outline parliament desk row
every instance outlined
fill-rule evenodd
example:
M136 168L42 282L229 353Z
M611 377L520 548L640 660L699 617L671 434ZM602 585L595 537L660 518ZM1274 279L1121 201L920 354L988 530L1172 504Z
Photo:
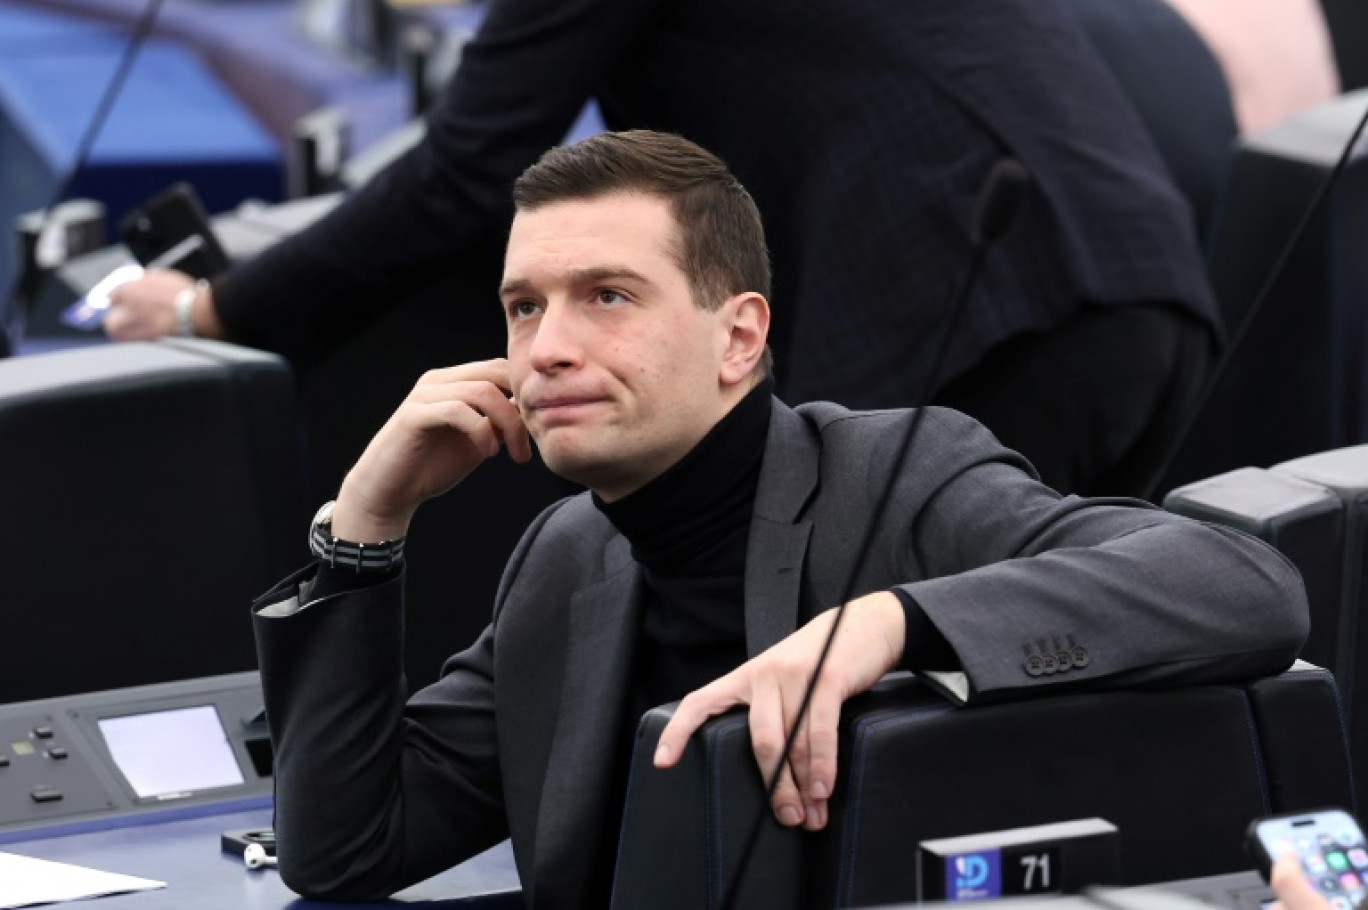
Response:
M1114 885L1137 885L1247 870L1241 849L1244 827L1255 816L1351 803L1349 772L1333 684L1326 672L1304 664L1278 676L1249 683L1162 691L1064 695L986 707L960 709L907 674L894 674L843 711L840 773L828 829L816 835L779 827L766 809L742 713L709 721L672 772L653 769L650 753L671 708L649 712L641 724L628 784L613 897L614 907L667 909L715 906L733 875L743 834L759 810L764 812L763 834L738 892L738 907L856 907L917 899L916 848L928 839L1093 817L1105 818L1119 828L1122 860ZM0 850L167 881L169 888L110 900L113 907L278 908L292 897L272 872L247 872L240 858L219 852L221 832L269 826L270 756L255 673L0 706ZM403 893L405 899L487 907L516 906L517 876L506 845Z

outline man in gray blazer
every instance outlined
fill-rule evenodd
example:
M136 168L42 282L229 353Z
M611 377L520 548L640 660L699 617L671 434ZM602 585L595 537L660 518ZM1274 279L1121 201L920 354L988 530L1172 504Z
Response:
M642 709L684 697L655 749L656 766L668 773L705 717L746 704L758 767L769 774L844 592L855 590L772 806L780 824L821 829L837 774L836 729L842 702L894 668L963 670L973 702L1018 697L1044 685L1090 687L1199 683L1274 673L1291 663L1308 629L1301 583L1288 561L1256 541L1132 502L1059 497L975 421L949 410L930 410L909 443L910 411L853 412L829 403L790 409L770 396L768 262L755 204L717 158L675 136L610 133L548 153L519 180L501 293L508 326L508 357L428 373L374 439L310 532L319 559L259 600L254 615L276 761L276 826L284 881L305 895L356 899L386 895L510 837L529 906L606 907L626 756ZM402 665L402 543L415 510L502 450L525 463L534 443L549 468L590 488L541 514L509 560L489 626L473 647L449 660L441 680L406 702ZM866 553L858 547L883 499L889 504ZM891 469L905 445L907 469Z

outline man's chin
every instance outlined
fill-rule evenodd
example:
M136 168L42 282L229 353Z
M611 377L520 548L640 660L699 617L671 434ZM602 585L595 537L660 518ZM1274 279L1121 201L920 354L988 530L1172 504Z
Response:
M565 479L594 491L610 501L619 497L639 485L629 462L622 457L621 453L604 453L557 445L539 445L539 451L543 461L552 472Z
M587 451L579 447L560 444L551 444L539 443L538 449L543 461L552 472L563 478L585 486L593 486L591 481L613 471L614 466L611 461L598 452Z

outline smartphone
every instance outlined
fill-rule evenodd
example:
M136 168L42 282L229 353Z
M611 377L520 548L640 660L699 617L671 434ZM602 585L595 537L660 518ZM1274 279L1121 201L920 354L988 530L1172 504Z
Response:
M170 254L188 249L188 253L176 256L175 268L197 279L209 279L228 269L229 261L210 225L207 214L197 195L189 184L178 183L125 216L120 223L121 238L139 263L152 268Z
M1300 861L1303 873L1315 889L1325 897L1333 910L1353 910L1361 904L1368 893L1368 848L1362 830L1352 815L1341 809L1322 810L1258 819L1249 826L1246 845L1266 881L1269 877L1273 862L1287 853L1294 853Z

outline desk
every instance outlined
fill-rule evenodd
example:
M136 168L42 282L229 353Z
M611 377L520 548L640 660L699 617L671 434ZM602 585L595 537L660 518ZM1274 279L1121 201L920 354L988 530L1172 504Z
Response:
M102 898L90 907L100 910L274 910L288 906L295 908L338 906L302 900L282 884L275 870L248 871L240 858L220 851L219 838L222 831L266 827L271 823L271 807L259 803L254 806L237 804L192 817L175 817L106 827L55 836L33 831L0 837L0 851L165 881L166 889ZM444 908L478 908L482 910L512 910L523 906L510 846L506 841L485 853L396 895L394 900ZM393 904L353 904L357 907L381 907Z

